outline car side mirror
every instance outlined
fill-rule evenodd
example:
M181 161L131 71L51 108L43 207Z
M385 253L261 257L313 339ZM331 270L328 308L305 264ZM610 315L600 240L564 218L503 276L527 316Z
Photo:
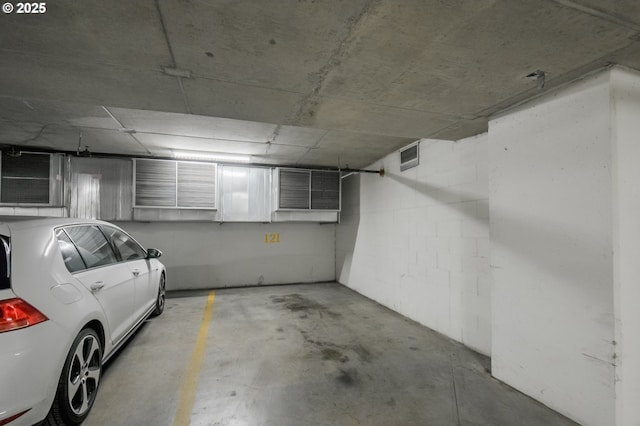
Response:
M163 253L160 250L152 248L148 248L150 249L147 249L147 258L151 259L152 258L157 258L161 257Z

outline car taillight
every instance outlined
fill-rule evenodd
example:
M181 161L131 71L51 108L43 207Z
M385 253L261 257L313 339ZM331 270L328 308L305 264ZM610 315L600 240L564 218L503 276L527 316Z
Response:
M5 425L15 420L20 417L32 409L28 409L24 411L23 411L5 419L1 420L0 421L0 426Z
M46 316L20 298L14 298L0 301L0 333L28 327L49 320Z

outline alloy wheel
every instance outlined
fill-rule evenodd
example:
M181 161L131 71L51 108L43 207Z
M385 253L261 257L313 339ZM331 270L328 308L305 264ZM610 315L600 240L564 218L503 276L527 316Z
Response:
M74 413L79 416L83 415L90 409L97 390L101 372L101 351L100 344L94 335L88 334L82 338L75 349L69 370L67 387L68 391L67 394L69 406Z

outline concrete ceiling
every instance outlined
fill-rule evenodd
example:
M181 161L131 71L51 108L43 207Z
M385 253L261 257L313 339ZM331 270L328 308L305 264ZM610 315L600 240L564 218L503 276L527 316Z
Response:
M214 1L142 0L130 1L58 0L47 2L46 14L1 14L0 21L0 144L73 151L88 146L91 152L167 156L177 149L251 154L255 161L278 164L362 167L421 137L457 139L486 131L488 116L612 63L640 69L640 3L636 0L401 0L218 0ZM537 69L547 73L544 87L526 76Z

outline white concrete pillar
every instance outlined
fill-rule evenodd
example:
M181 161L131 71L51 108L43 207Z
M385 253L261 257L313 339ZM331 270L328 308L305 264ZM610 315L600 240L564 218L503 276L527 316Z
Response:
M621 426L640 426L640 73L616 67L611 72L613 171L613 244L615 327L616 425Z
M584 425L615 425L613 242L613 196L610 73L606 72L586 78L525 105L491 121L489 127L491 265L493 277L492 298L492 369L494 376Z
M640 216L640 73L616 67L556 91L491 121L489 129L490 168L490 208L491 258L493 278L492 298L493 316L492 335L493 375L584 425L640 426Z

